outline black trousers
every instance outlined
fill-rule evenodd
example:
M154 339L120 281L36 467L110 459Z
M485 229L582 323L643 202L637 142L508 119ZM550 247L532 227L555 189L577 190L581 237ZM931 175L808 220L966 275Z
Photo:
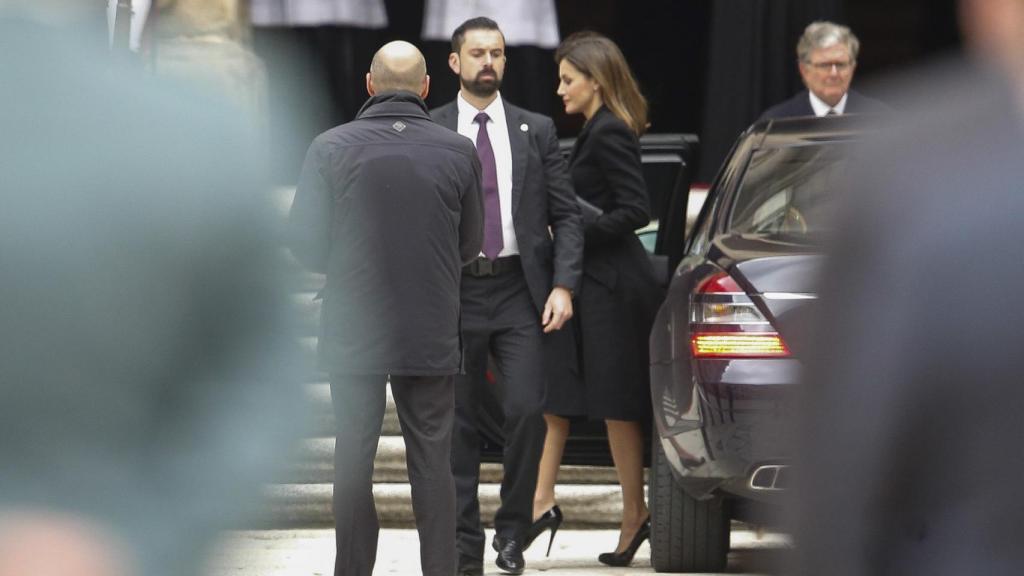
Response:
M456 401L452 467L455 478L457 498L457 547L461 562L482 561L485 538L481 525L478 493L480 460L480 440L478 420L480 397L488 383L485 377L488 355L493 355L503 381L501 401L505 419L504 474L501 489L501 504L494 518L496 533L505 538L520 538L532 522L532 504L546 429L542 414L546 389L540 317L531 299L521 268L498 276L474 277L464 274L462 280L462 320L466 373L456 377Z
M452 536L455 530L455 491L450 466L454 400L453 376L391 376L390 380L405 443L414 514L420 542L421 567L424 576L451 576L456 570L455 542ZM333 507L336 527L336 553L335 576L371 576L375 562L379 528L372 490L373 467L386 405L386 375L358 375L332 374L330 385L336 423L336 433Z

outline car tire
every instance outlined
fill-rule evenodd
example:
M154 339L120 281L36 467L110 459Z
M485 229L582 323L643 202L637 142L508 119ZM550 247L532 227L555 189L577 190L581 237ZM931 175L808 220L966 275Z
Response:
M729 548L730 520L727 500L721 496L714 496L705 500L697 500L686 493L673 476L670 466L655 430L653 438L651 470L649 476L649 492L651 516L651 562L656 572L720 572L725 570Z

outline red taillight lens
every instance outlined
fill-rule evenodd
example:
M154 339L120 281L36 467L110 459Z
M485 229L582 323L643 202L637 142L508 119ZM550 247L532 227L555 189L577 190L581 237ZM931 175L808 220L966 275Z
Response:
M697 292L702 294L725 293L745 293L737 282L726 272L721 272L705 278L698 286Z
M753 301L727 272L720 272L710 276L701 282L690 300L690 341L692 358L779 358L791 356L788 347Z

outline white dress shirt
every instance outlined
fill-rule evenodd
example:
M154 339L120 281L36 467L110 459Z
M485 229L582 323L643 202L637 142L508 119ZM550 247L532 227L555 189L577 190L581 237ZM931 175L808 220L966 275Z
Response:
M487 132L491 143L495 158L503 236L503 248L499 254L499 258L519 253L512 217L512 158L508 127L501 95L498 93L494 101L483 110L491 118L487 123ZM458 118L457 129L458 133L470 139L475 145L480 125L473 120L480 111L464 99L461 90L457 97Z
M830 109L834 109L836 114L844 114L848 96L848 93L843 95L840 101L834 106L830 106L819 98L812 92L809 91L810 103L814 112L817 117L821 117L826 115Z

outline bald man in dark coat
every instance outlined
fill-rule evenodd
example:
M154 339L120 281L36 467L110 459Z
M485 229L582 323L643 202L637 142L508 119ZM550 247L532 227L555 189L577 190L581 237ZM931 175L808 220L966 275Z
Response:
M334 510L337 542L336 576L370 576L377 550L378 524L372 491L373 463L385 408L385 383L389 378L405 440L413 507L419 532L423 576L451 576L455 570L455 490L450 466L451 436L454 408L454 376L462 366L459 291L462 265L475 258L481 247L483 228L479 163L472 142L432 122L423 101L430 85L422 55L411 43L391 42L377 52L366 80L370 97L354 121L320 134L309 149L290 216L293 253L311 269L326 273L319 344L319 366L330 375L336 425Z

